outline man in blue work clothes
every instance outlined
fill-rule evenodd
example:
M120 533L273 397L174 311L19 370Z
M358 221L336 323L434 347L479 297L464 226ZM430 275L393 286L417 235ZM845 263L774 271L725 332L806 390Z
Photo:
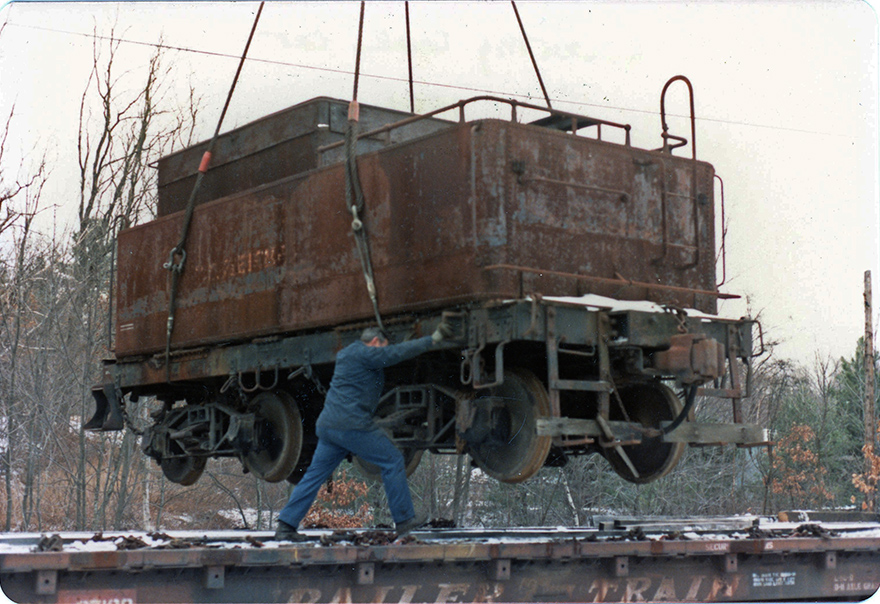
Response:
M444 321L432 335L391 346L379 328L368 328L362 333L361 338L338 353L334 372L324 405L316 424L318 442L310 465L279 515L276 540L300 541L306 538L296 528L308 512L321 486L345 457L350 453L369 463L379 466L390 509L399 537L426 523L426 514L416 516L407 482L403 456L388 437L375 423L373 417L384 389L384 369L424 353L451 334L451 330Z

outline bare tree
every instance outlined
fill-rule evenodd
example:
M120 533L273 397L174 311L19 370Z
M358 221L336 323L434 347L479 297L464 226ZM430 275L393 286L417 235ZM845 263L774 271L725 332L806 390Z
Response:
M108 332L112 310L108 304L113 251L117 233L151 214L155 193L154 181L147 166L164 152L191 137L197 110L194 92L190 89L190 108L164 110L171 72L163 63L161 50L157 49L149 58L140 75L140 82L132 87L134 73L120 68L118 62L121 43L112 29L107 41L95 35L93 45L93 65L81 99L78 128L79 199L73 245L71 272L80 286L75 305L82 313L69 326L78 334L83 354L76 382L79 388L80 414L84 417L91 404L91 386L99 380L97 359L108 354L111 344L99 335ZM80 463L76 473L75 492L77 527L86 527L91 499L93 523L102 528L107 523L118 524L132 502L132 496L145 483L132 475L144 466L132 460L139 454L135 436L127 432L120 445L107 446L107 436L98 444L99 454L93 457L93 467L87 467L86 434L79 437ZM116 504L116 510L108 515L109 507Z
M98 380L99 359L107 354L112 343L100 334L109 333L109 287L116 233L151 214L155 188L148 164L177 145L190 143L198 110L195 92L190 86L188 105L167 109L170 69L164 66L158 49L140 70L120 69L119 42L112 31L108 43L94 36L92 68L81 99L78 129L79 201L70 249L35 233L34 224L47 175L45 160L25 178L10 170L5 155L14 110L8 115L0 140L0 282L0 470L4 473L6 530L16 523L40 523L43 477L48 468L69 485L69 497L52 497L60 504L72 502L67 518L74 518L69 529L120 524L150 480L134 434L94 436L71 429L71 416L84 417L91 404L90 386ZM149 495L142 499L148 517ZM68 455L72 443L79 455ZM78 396L71 397L71 387L78 389Z
M23 332L30 327L28 323L34 316L29 307L29 297L35 284L35 277L41 267L30 252L34 222L40 210L42 192L48 175L44 156L26 178L22 178L25 159L21 160L14 174L10 175L4 161L10 127L14 114L14 107L7 118L0 142L0 236L9 235L0 240L0 335L0 399L2 403L2 416L0 420L0 433L2 437L2 466L7 504L4 524L7 531L11 528L14 496L13 489L14 475L18 472L17 455L29 450L20 433L28 427L19 410L19 385L17 381ZM27 508L30 492L26 489L25 502ZM25 472L27 479L33 474Z

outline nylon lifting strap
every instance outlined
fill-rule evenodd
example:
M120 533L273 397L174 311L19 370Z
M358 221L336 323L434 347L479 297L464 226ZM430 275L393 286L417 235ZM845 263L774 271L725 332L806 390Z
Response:
M206 172L208 171L214 148L234 91L241 72L265 2L260 2L253 24L214 133L202 158L193 188L188 199L184 221L179 241L170 252L168 262L163 265L165 269L170 271L169 304L166 332L165 364L166 370L166 381L171 382L170 369L170 351L177 307L177 297L180 279L183 272L186 259L186 253L185 248L193 216L196 196Z
M345 136L345 182L346 210L352 214L351 227L368 293L379 329L385 331L378 305L378 299L374 276L367 230L361 217L365 207L365 202L357 168L357 142L359 130L359 108L357 96L363 29L365 2L361 1L354 83L352 100L349 106L347 125Z

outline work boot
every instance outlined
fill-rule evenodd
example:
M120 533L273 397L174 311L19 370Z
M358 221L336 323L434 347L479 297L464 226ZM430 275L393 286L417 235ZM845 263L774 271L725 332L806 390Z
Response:
M421 527L427 523L428 519L427 514L423 513L421 514L417 514L413 517L409 519L396 524L395 526L398 538L406 535L413 530Z
M279 519L274 539L277 541L284 541L299 542L307 540L308 537L299 533L296 528Z

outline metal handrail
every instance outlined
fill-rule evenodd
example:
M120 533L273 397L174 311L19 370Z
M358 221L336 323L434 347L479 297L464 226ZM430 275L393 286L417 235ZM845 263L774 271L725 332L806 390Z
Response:
M473 102L488 101L511 105L511 121L516 121L517 109L521 108L541 111L554 115L571 118L576 125L579 118L591 121L590 126L598 126L601 140L601 126L607 126L620 129L625 132L625 146L631 146L630 125L557 110L541 106L505 98L485 95L468 98L424 114L416 115L359 134L357 138L375 137L412 123L431 118L442 113L458 109L459 113L459 123L465 122L465 107ZM339 141L317 148L318 154L343 146L345 141Z
M671 154L672 150L687 145L688 141L683 137L675 135L669 134L666 119L665 99L667 91L672 84L677 81L682 81L687 87L689 94L690 122L691 130L691 141L692 159L696 161L695 111L693 86L688 78L682 75L678 75L669 79L664 86L661 95L661 118L663 146L661 151L666 152ZM671 145L669 144L669 139L674 139L678 143Z

